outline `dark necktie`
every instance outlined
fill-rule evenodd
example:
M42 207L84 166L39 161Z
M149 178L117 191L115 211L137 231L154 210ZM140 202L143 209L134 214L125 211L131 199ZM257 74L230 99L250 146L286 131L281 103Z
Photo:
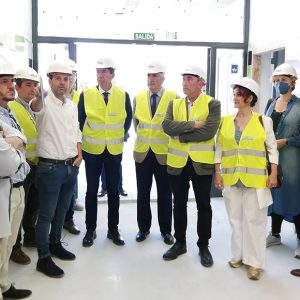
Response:
M21 133L22 131L22 130L18 123L13 115L9 109L8 112L11 122L11 126L20 131Z
M105 92L102 94L104 98L104 100L107 106L108 101L108 97L109 93L107 92Z
M152 94L151 99L151 113L153 118L154 116L156 111L157 105L157 99L158 95L156 94Z

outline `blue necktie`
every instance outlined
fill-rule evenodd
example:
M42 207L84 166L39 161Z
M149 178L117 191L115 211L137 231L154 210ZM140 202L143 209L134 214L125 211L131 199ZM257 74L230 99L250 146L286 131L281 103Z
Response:
M107 106L108 101L108 97L109 93L107 92L105 92L102 94L104 98L104 100Z
M151 109L152 119L154 116L156 111L157 105L157 99L158 95L156 94L152 94L151 99Z

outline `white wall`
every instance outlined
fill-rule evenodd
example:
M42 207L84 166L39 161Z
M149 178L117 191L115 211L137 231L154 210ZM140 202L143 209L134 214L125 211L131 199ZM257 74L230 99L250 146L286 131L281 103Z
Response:
M250 35L250 41L249 45L250 50L260 51L261 50L276 46L283 46L288 44L289 40L293 39L297 37L300 39L299 20L300 2L297 0L255 0L251 0L251 12Z
M256 54L261 55L261 64L260 77L261 95L259 105L259 111L263 112L266 102L272 94L272 86L269 80L273 70L273 65L271 65L271 52L281 49L285 49L285 62L292 64L296 69L300 79L300 40L299 21L300 1L296 0L263 0L251 0L251 14L250 27L249 50ZM294 93L299 96L300 94L300 81L296 86Z

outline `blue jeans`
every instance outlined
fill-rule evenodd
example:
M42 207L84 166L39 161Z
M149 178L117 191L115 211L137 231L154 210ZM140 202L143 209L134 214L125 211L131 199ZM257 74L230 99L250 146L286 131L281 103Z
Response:
M77 178L74 190L74 192L71 199L69 208L66 213L65 219L64 223L65 222L72 220L74 215L74 206L76 201L78 197L78 178Z
M50 255L49 248L49 243L56 243L60 241L61 237L61 233L64 221L65 215L69 207L72 196L73 195L79 168L71 165L57 164L45 162L39 162L37 169L37 186L39 193L40 210L36 226L36 238L39 258L44 258ZM49 238L50 224L51 228L50 236Z

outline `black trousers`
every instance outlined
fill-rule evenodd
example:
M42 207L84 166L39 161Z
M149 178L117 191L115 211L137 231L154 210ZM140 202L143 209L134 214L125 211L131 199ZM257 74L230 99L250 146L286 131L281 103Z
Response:
M119 220L119 212L120 200L118 188L119 176L119 170L122 159L122 154L116 155L111 155L106 148L103 153L99 155L90 154L84 151L83 152L83 158L85 161L86 176L87 184L87 189L85 201L86 215L86 228L89 229L95 230L97 226L97 206L98 208L97 196L99 185L99 179L104 165L106 172L108 207L108 229L112 231L118 228Z
M183 169L181 175L169 175L172 190L174 197L174 206L173 210L174 218L175 237L177 242L186 243L187 215L187 204L190 185L190 181L192 182L197 208L197 225L198 241L197 243L198 247L208 245L208 242L211 237L212 215L212 211L210 201L210 192L212 179L212 175L197 175L191 161L188 161L186 165Z
M280 234L281 230L282 223L284 219L284 217L275 213L272 213L271 218L271 222L272 234ZM293 217L294 221L297 238L300 239L300 214L297 215Z
M157 188L157 207L158 221L161 233L171 233L172 221L172 195L168 179L167 170L165 165L161 165L158 163L154 153L150 149L145 159L142 163L135 163L136 169L137 193L137 219L139 230L144 231L150 230L152 218L150 203L150 194L154 175Z
M31 242L35 242L35 226L37 219L39 210L39 206L38 191L36 187L36 174L37 166L31 164L30 171L25 180L23 185L25 193L25 206L24 213L23 217L14 248L20 248L22 243L21 244L22 236L22 226L24 231L24 240Z

